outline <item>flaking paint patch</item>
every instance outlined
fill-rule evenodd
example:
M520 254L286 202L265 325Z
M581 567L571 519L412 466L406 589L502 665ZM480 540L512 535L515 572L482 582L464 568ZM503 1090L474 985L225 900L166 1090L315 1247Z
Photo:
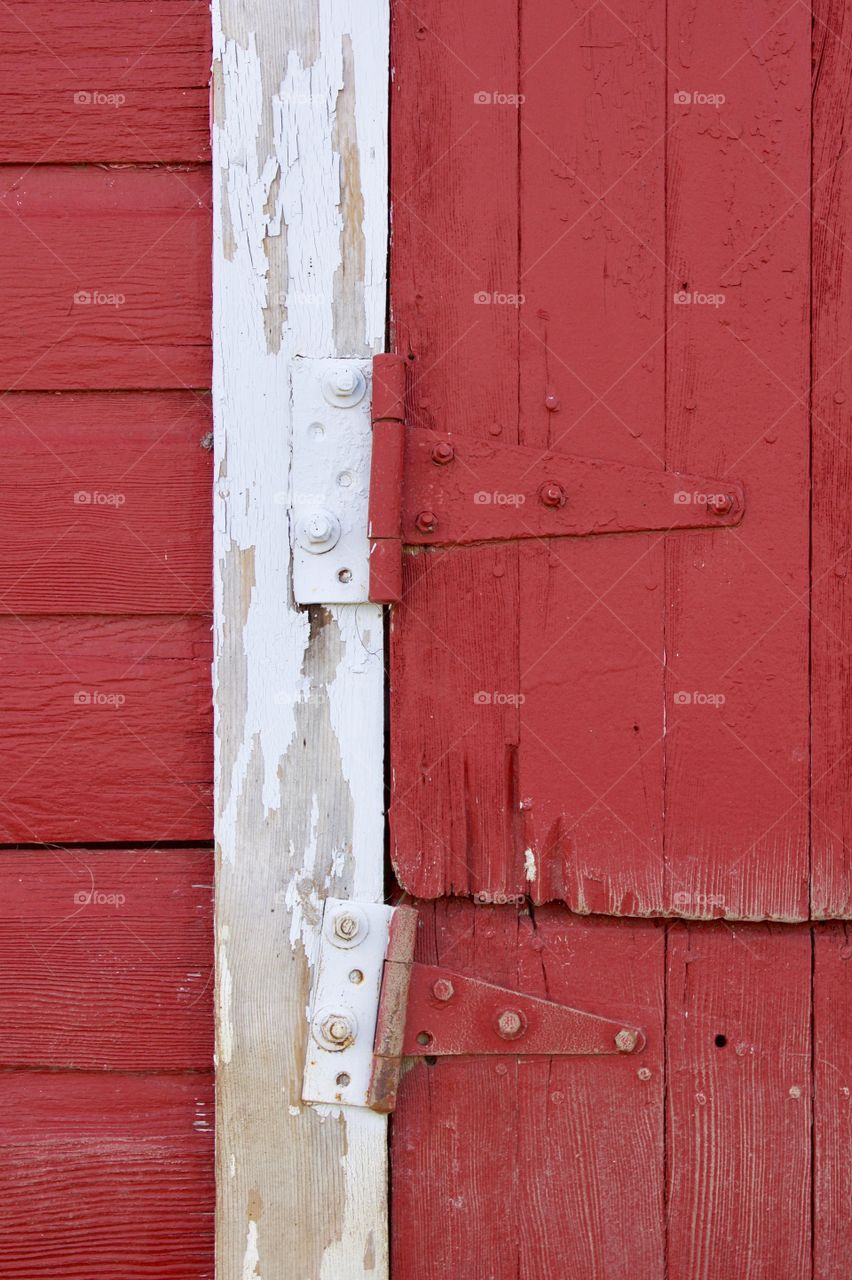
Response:
M218 1037L217 1042L217 1065L230 1063L233 1052L233 1029L231 1003L233 987L225 943L221 941L218 952L217 984Z
M524 869L525 877L528 882L535 882L537 875L535 856L533 849L529 847L524 851Z
M258 1223L250 1219L246 1235L246 1246L242 1266L241 1280L260 1280L262 1274L260 1268L260 1257L258 1247Z

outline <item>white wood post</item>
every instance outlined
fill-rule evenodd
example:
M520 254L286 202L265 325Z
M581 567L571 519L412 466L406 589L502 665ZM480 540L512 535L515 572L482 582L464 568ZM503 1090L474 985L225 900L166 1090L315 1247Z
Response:
M290 470L290 370L293 357L367 356L384 348L387 193L388 0L214 0L214 278L216 839L218 1280L380 1280L387 1275L385 1119L363 1109L313 1110L300 1102L307 1008L321 903L326 896L382 900L383 677L381 612L374 605L297 608L292 602L289 544Z

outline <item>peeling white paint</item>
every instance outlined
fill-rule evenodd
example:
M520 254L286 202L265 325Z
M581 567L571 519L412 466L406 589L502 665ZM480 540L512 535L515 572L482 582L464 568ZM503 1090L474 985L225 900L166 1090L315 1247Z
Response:
M537 872L534 852L532 848L527 848L524 852L524 870L526 880L533 883L536 879Z
M306 1016L305 967L313 965L321 903L329 893L379 901L383 891L383 676L381 611L372 606L335 606L321 619L291 605L289 543L289 370L294 356L367 356L384 345L387 218L388 0L301 0L283 8L273 0L213 0L216 99L214 133L214 302L216 835L221 867L217 888L219 1159L228 1181L220 1189L216 1271L250 1280L296 1272L306 1280L361 1280L369 1256L371 1278L387 1277L386 1121L368 1111L342 1109L331 1121L298 1104L293 1019ZM246 1232L246 1205L255 1194L262 1204L263 1239L250 1213ZM321 764L309 775L291 762L309 760L315 732ZM325 1224L323 1240L299 1237L301 1220ZM321 1194L323 1212L300 1213L298 1206ZM350 284L357 269L359 288L341 299L341 276ZM338 1125L339 1143L317 1129ZM359 202L351 199L352 174L360 183ZM338 349L342 331L352 349Z

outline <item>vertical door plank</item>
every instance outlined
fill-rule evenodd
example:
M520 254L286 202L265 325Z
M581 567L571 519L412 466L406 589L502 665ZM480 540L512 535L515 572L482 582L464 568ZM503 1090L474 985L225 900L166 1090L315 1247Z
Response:
M852 166L848 153L847 126L852 106L852 11L842 0L818 0L814 7L814 82L812 194L813 240L813 347L811 407L813 449L811 646L813 718L812 767L812 913L817 917L852 915L852 747L849 728L852 723L852 618L850 596L852 589L852 454L849 431L852 396L852 355L849 348L849 318L852 307L852 264L849 247L852 236Z
M506 443L517 443L518 308L502 300L518 292L517 132L517 0L461 7L452 0L436 0L424 14L403 3L394 6L393 28L391 309L394 350L410 357L408 414L411 424ZM481 547L406 557L403 601L393 612L391 748L396 776L391 815L393 856L401 883L426 897L447 892L492 894L523 889L523 871L515 861L518 792L517 549ZM474 528L479 507L472 501L469 525Z
M745 484L747 507L742 527L667 541L666 907L688 914L797 919L807 915L808 629L808 367L809 225L806 194L809 183L810 13L804 4L781 12L768 0L746 6L732 0L708 8L673 0L669 7L668 267L667 463L670 468L739 479Z
M367 356L384 346L387 239L388 14L385 0L298 0L283 7L274 0L224 0L214 10L214 194L215 641L217 894L217 1274L280 1280L351 1280L386 1277L386 1121L366 1109L320 1110L301 1106L307 1008L323 898L328 895L380 901L383 890L383 644L381 611L374 606L297 608L292 604L287 499L289 480L289 374L292 357Z
M666 1033L668 1100L667 1151L668 1181L668 1274L706 1280L810 1280L811 1272L811 1033L811 944L809 930L762 925L674 925L669 926Z
M814 1212L814 1280L843 1280L848 1274L852 1248L852 1030L852 931L846 922L817 927L814 931Z
M422 905L418 958L546 998L642 1024L649 1040L641 1056L591 1058L473 1057L416 1063L404 1078L393 1123L393 1263L395 1280L445 1280L445 1276L488 1276L495 1280L545 1280L556 1275L605 1276L618 1280L659 1280L663 1273L663 1024L664 926L645 922L577 918L560 905L540 908L533 917L510 906L490 907L457 902Z
M548 0L523 9L521 32L521 293L521 412L523 444L660 469L664 467L665 183L665 5L626 0L599 7ZM541 902L561 897L579 911L644 914L660 908L662 897L663 733L663 534L525 543L521 553L521 798L536 796L524 809L524 842L535 865L531 894Z

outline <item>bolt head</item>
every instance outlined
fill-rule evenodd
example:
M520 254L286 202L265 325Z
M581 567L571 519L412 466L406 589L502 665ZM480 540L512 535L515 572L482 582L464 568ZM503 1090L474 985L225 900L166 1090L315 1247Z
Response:
M332 520L324 513L320 512L311 515L308 519L306 525L306 530L309 541L313 543L323 543L329 540L333 532Z
M360 922L355 916L347 912L341 912L335 917L333 927L335 936L346 941L350 941L357 936L360 929Z
M638 1032L632 1029L623 1028L619 1031L614 1038L616 1047L620 1053L632 1053L635 1049L639 1040Z
M354 1039L354 1028L350 1019L344 1014L334 1013L324 1019L322 1025L323 1036L332 1044L343 1047Z
M437 522L437 518L434 512L427 510L423 510L417 516L415 522L417 529L422 532L428 532L434 529Z
M525 1019L520 1011L508 1008L500 1013L497 1020L497 1029L500 1036L505 1039L515 1039L523 1033L525 1026Z
M546 506L553 508L561 507L566 502L566 495L564 489L560 484L553 482L546 482L541 488L539 492L539 496L542 503Z
M436 464L445 465L452 461L454 457L454 447L448 442L439 442L433 447L432 454L432 459Z
M334 384L337 391L343 395L350 395L355 389L357 385L357 377L355 373L352 369L345 369L338 372L334 378Z
M442 978L435 981L432 987L432 993L437 1000L444 1001L448 1001L454 996L454 988L452 982L448 979Z
M557 410L560 404L558 396L553 393L548 393L545 398L545 405L548 410L552 412Z
M729 494L724 495L716 495L709 505L714 514L721 516L729 514L734 509L735 503L734 497Z

